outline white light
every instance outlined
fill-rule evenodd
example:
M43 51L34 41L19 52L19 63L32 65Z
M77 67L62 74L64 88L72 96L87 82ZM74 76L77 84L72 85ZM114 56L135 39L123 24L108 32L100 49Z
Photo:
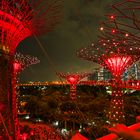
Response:
M106 123L110 124L110 121L107 120Z
M59 122L57 121L53 123L53 125L58 126Z
M61 131L61 133L65 135L67 132L67 130L63 128Z
M102 27L100 27L100 30L103 31L105 29Z
M27 116L26 114L25 119L29 119L30 118L28 114Z

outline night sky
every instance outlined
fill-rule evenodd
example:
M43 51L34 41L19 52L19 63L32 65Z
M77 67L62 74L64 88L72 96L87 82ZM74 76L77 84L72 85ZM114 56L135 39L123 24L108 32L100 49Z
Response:
M93 72L96 67L100 67L95 63L86 61L87 60L82 60L76 56L76 50L80 48L86 47L91 44L91 42L97 40L99 24L104 19L104 15L106 14L108 8L107 6L114 0L64 0L63 18L60 23L56 26L55 30L44 35L38 37L38 38L49 57L49 61L45 53L42 50L38 44L35 38L33 37L28 38L22 41L17 48L17 52L19 52L33 56L35 56L40 60L40 64L33 65L28 68L21 73L19 77L21 82L38 81L54 81L59 80L55 73L58 72Z

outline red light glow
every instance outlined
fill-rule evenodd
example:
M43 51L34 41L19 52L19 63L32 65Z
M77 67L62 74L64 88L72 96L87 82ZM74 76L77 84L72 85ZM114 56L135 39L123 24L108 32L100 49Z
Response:
M77 84L78 80L79 82L79 77L77 76L69 76L68 75L67 80L70 84Z
M109 16L110 20L114 20L115 18L115 16L113 15L111 15Z
M35 2L35 0L31 7L31 5L27 1L19 0L12 0L8 1L6 0L2 0L1 4L0 15L0 27L1 45L1 49L9 53L14 53L15 50L19 43L26 38L34 34L39 35L43 33L46 33L52 30L61 18L61 10L60 6L63 2L60 0L54 2L54 0L43 0L39 2Z
M5 127L7 130L7 134L6 132L3 128L3 124L1 122L0 125L1 130L0 132L0 136L2 136L2 139L18 139L19 129L17 114L16 103L16 81L15 75L25 68L26 67L32 64L39 62L36 58L30 59L27 55L24 59L21 55L17 55L18 59L13 63L15 51L19 43L26 38L32 35L40 35L48 32L54 29L55 25L57 25L61 17L61 13L62 9L61 4L63 4L63 0L40 0L36 1L36 0L31 1L25 0L1 0L0 3L0 48L1 52L0 59L0 91L2 98L0 102L1 104L4 104L4 108L2 111L2 107L0 104L0 109L2 116L4 119L4 124L9 127ZM24 135L22 139L26 139L26 135ZM4 135L6 134L7 136Z
M22 68L21 63L17 62L15 62L14 65L14 70L16 73L20 72Z
M30 66L31 65L36 64L40 62L37 57L30 56L28 55L24 55L20 53L16 53L14 57L15 60L14 65L14 69L16 74L20 73L22 71L26 68Z
M74 73L76 74L72 73L73 74L68 73L67 74L61 73L57 73L59 77L65 78L66 80L70 85L70 98L72 99L76 99L76 95L77 89L76 90L77 86L76 88L77 85L80 81L82 79L85 77L89 76L89 73L80 73L82 74L78 73Z
M120 77L122 73L123 73L125 68L126 68L129 63L129 66L132 62L132 60L131 56L119 56L118 55L104 59L104 61L108 68L111 72L114 77Z
M115 29L111 29L113 30L111 31L113 34L117 32L116 31Z

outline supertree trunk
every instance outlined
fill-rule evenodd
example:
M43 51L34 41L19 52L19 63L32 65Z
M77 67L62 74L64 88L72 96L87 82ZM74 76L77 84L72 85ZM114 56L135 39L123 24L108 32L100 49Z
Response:
M112 87L112 92L110 106L108 117L111 125L114 125L118 123L124 123L125 121L124 111L123 100L123 89L118 86L119 82L118 84L117 82L115 87Z
M15 139L15 140L19 140L20 135L20 131L18 117L17 101L17 96L16 87L17 83L16 76L17 75L13 66L12 82L13 88L12 96L13 94L12 99L12 108L13 106L12 110L13 114L14 125Z
M0 102L0 113L1 117L0 124L0 136L1 136L3 140L14 139L15 139L15 135L14 114L16 111L14 111L15 109L13 105L13 101L12 100L15 93L12 92L14 92L13 85L14 84L13 81L13 62L14 58L13 55L6 54L2 52L0 54L0 97L1 95Z
M77 92L76 94L77 90L77 85L76 84L72 84L71 86L70 84L70 97L73 101L74 100L77 98Z

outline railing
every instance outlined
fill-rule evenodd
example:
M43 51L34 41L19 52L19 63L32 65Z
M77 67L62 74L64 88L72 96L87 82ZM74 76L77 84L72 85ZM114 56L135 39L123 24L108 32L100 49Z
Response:
M140 90L140 80L130 80L124 81L120 80L119 83L119 85L116 85L121 88L125 88L137 90ZM108 86L115 86L116 82L114 80L110 80L108 81L82 81L78 84L83 85L96 85L101 86L99 85Z
M95 140L117 140L118 136L115 134L110 134L108 135L107 135L97 139ZM135 130L138 131L139 130L140 132L140 123L135 123L137 124L134 124L130 126L127 127L131 130Z

